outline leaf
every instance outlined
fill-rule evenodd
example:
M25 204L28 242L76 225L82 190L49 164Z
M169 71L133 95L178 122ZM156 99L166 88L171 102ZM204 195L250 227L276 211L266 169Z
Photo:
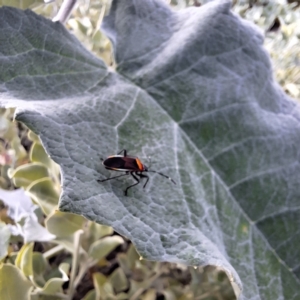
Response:
M38 135L37 135L31 131L29 131L27 135L30 140L36 143L39 143L40 145L40 140Z
M128 289L129 283L124 272L121 268L117 268L110 276L109 280L114 290L117 294L121 293L123 291Z
M54 212L54 211L57 207L58 200L59 198L59 194L57 190L56 190L53 182L51 179L46 177L47 178L41 178L32 182L31 184L27 186L27 191L34 201L39 204L45 215L48 215Z
M46 167L43 165L39 163L30 163L28 164L22 165L18 167L18 168L14 170L10 170L9 174L10 178L13 178L14 185L18 187L20 187L27 188L33 181L38 180L45 177L49 177L49 173Z
M62 298L62 296L60 294L56 295L39 294L38 294L38 293L34 295L31 295L31 299L29 300L61 300Z
M61 263L59 266L59 270L62 275L62 278L52 278L47 281L42 291L43 293L51 295L56 293L58 292L62 292L62 287L63 283L69 280L68 276L69 268L70 267L68 263Z
M113 288L110 282L108 282L107 277L106 277L102 274L98 272L94 272L92 276L93 276L93 282L95 289L96 295L96 299L104 299L111 298L113 295Z
M9 299L28 300L30 291L32 286L30 282L29 282L18 268L12 265L6 264L2 264L0 267L0 299Z
M25 276L29 276L33 275L32 258L33 252L33 248L34 244L32 243L26 243L28 244L24 244L18 253L17 257L16 258L15 265L22 271Z
M121 267L126 273L130 273L133 272L134 268L136 267L136 263L139 262L139 258L138 254L135 249L133 245L131 244L128 249L126 253L118 253L118 257L117 255L118 262Z
M88 222L87 225L88 226L87 229L89 235L88 238L88 244L90 244L95 241L103 237L108 235L112 235L114 231L111 227L95 223L96 222Z
M39 136L47 152L61 167L63 188L59 206L62 211L77 213L97 222L112 226L115 230L133 241L142 257L153 260L178 262L196 266L209 264L221 267L226 271L239 299L295 299L300 297L299 190L300 174L298 158L300 136L298 104L286 96L274 81L269 58L262 46L263 38L254 26L242 20L230 11L231 2L215 1L203 6L174 12L160 0L113 1L110 15L105 19L104 28L112 42L118 69L117 73L109 71L102 62L90 54L60 24L50 22L32 13L6 8L0 9L0 102L7 107L17 106L16 119L23 122ZM134 182L126 177L101 183L96 181L114 175L104 169L100 159L126 148L130 154L142 158L153 156L152 169L170 175L177 183L176 187L158 174L150 173L151 179L144 192L141 184L129 190L129 197L124 197L123 190Z
M4 223L0 221L0 261L8 254L7 249L9 245L10 240L11 232L8 226Z
M60 169L58 165L52 160L51 160L49 156L45 151L39 140L37 142L38 137L33 133L31 131L28 135L28 137L35 140L35 142L31 147L30 152L30 160L33 162L41 163L47 167L49 169L51 176L53 179L59 176L60 172Z
M77 230L81 229L85 220L82 216L80 216L68 213L58 212L60 211L55 211L53 214L48 217L45 223L46 223L46 227L49 231L50 233L54 234L59 237L65 237L71 235L77 231Z
M39 224L35 211L39 207L33 204L29 196L28 197L23 189L17 189L19 190L10 191L0 190L0 197L3 202L8 206L8 215L18 224L14 225L10 225L10 230L13 235L19 235L23 236L25 244L26 243L37 241L47 241L51 240L56 237L49 233L48 230Z
M32 266L33 270L34 278L35 283L37 283L39 287L43 287L45 283L44 274L48 266L48 263L42 253L38 252L33 252L32 259Z
M33 269L34 273L38 275L42 275L45 272L48 265L48 263L47 261L42 254L43 253L37 252L33 252Z
M31 200L29 196L27 195L23 189L19 189L11 191L1 190L0 188L0 198L4 203L4 204L8 206L8 212L7 212L9 217L16 222L18 222L22 220L22 219L31 215L35 215L34 213L35 209L39 206L34 205Z
M97 241L96 241L91 245L88 253L90 257L94 258L92 259L100 260L105 257L118 246L124 243L123 237L122 239L120 236L113 236L105 237Z
M84 249L88 250L92 244L101 238L105 236L107 236L112 235L114 231L112 227L98 224L94 222L86 222L85 226L83 227L84 233L81 238L81 244Z
M141 299L142 300L155 300L156 298L156 290L154 289L149 289L144 295Z
M41 163L49 168L51 167L52 163L51 159L48 156L43 147L39 142L35 142L32 146L30 150L30 160L33 162Z
M93 290L91 290L87 293L83 299L84 300L94 300L98 299L96 297L96 292L93 288Z
M24 9L37 4L41 1L37 0L28 0L24 1L12 0L0 0L0 5L2 6L7 5L22 9Z
M22 229L22 234L24 238L24 242L26 243L31 242L38 242L36 241L43 242L50 241L54 239L56 235L51 234L47 229L40 224L39 223L36 218L31 217L27 217L25 221L24 225Z

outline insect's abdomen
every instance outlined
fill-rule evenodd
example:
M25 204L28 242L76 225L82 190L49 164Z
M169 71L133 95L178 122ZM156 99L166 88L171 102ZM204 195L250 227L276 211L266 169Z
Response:
M139 166L138 166L135 158L119 157L109 157L103 162L104 166L110 169L124 171L128 170L131 171L137 171L139 170Z

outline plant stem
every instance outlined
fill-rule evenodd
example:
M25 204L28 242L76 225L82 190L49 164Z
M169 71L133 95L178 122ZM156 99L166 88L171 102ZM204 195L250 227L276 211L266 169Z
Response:
M57 14L53 19L52 21L54 22L57 21L62 22L60 23L65 24L67 21L77 1L78 0L64 0Z
M58 245L54 247L44 253L43 252L43 257L46 259L48 259L60 252L64 250L65 249L64 246L60 245Z
M163 270L161 270L159 271L149 279L148 284L148 285L143 288L138 289L130 298L129 300L134 300L138 299L141 294L148 288L149 288L152 283L159 277L163 274Z
M83 233L83 229L82 231L81 229L74 233L74 249L72 263L71 272L70 277L68 295L69 293L69 300L72 300L76 287L75 288L74 282L76 277L79 261L79 256L80 244L81 236Z

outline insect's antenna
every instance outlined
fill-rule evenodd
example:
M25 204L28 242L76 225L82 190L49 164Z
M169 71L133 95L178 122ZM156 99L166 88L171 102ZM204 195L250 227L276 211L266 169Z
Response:
M162 173L152 170L148 170L148 172L153 172L158 174L170 180L171 181L176 185L176 182L170 177Z

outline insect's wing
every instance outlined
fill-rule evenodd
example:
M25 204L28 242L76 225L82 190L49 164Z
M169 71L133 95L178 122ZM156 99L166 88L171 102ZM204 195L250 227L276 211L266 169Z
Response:
M135 158L126 157L122 157L114 156L115 157L110 157L105 160L104 162L104 166L108 169L119 171L137 171L139 170Z
M123 157L110 157L106 159L103 164L104 164L105 167L109 169L124 169L125 164L125 160L124 162Z
M139 171L139 167L137 163L135 158L127 158L127 157L123 160L125 160L125 163L124 168L129 171Z

